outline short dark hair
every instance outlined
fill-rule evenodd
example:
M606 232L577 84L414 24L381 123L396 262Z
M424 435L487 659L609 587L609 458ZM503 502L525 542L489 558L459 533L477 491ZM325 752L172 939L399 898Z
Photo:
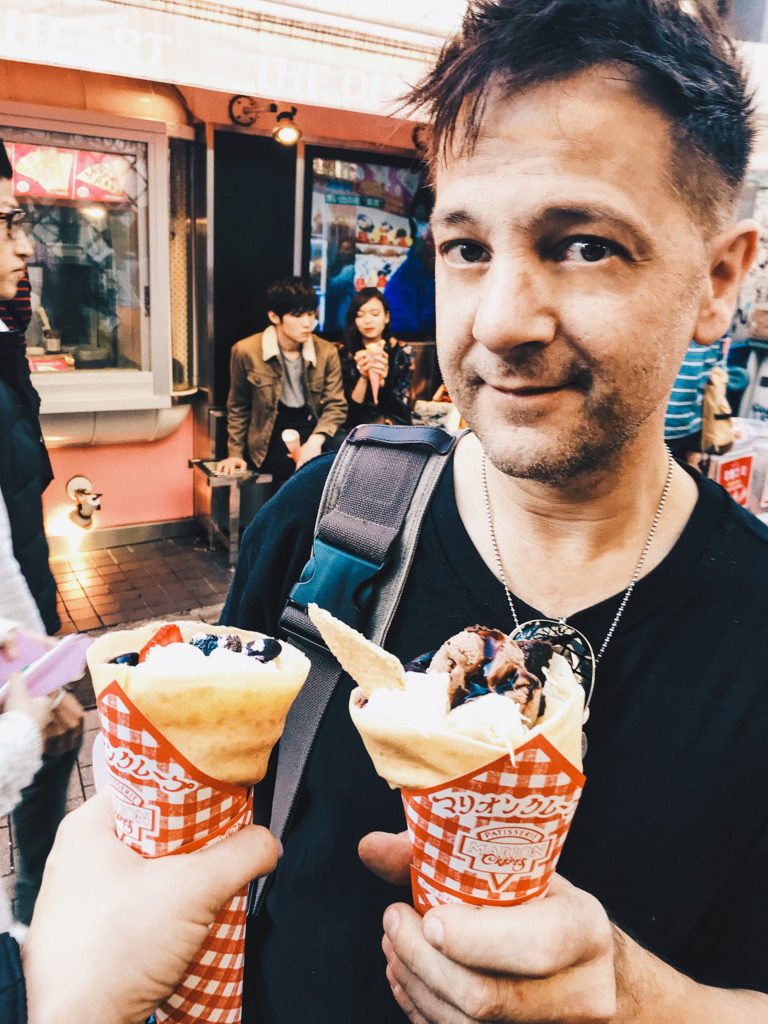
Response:
M693 7L678 0L470 0L460 32L444 46L435 66L407 97L409 107L423 109L431 128L427 133L430 162L449 157L454 151L471 152L477 140L488 95L496 86L509 96L529 86L564 79L599 65L630 69L637 91L673 121L671 181L686 200L712 221L720 215L722 206L734 203L746 172L754 132L752 95L747 90L744 72L715 6L703 0Z
M366 287L356 292L351 300L346 313L344 332L344 342L347 352L352 355L363 346L363 338L356 325L357 313L362 306L372 299L379 299L386 313L391 315L390 305L383 292L375 287ZM382 332L383 341L388 341L392 334L391 323L387 322Z
M266 296L267 310L273 313L281 319L287 314L298 316L308 312L316 311L318 306L318 297L313 287L305 278L295 276L278 280L272 283L267 290Z
M13 176L13 170L2 140L0 140L0 179L7 179L12 180Z

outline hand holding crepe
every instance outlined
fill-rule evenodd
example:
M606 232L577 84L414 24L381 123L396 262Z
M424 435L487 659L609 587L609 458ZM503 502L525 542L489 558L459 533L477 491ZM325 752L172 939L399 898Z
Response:
M358 685L350 697L350 713L378 772L393 788L422 789L441 784L480 768L515 750L537 735L544 735L576 768L581 769L581 740L584 692L564 657L538 643L520 646L499 631L474 626L449 639L434 656L427 672L407 672L399 660L317 606L309 605L309 615L333 654Z
M300 651L283 642L278 655L267 662L221 650L222 657L209 657L188 643L197 634L239 637L244 648L248 643L265 641L264 635L227 626L211 626L202 622L182 621L177 624L184 642L161 646L150 646L162 627L159 622L133 630L112 632L96 640L88 650L88 663L97 697L114 679L126 695L181 754L205 774L224 782L249 785L263 778L272 749L282 733L286 715L310 668L309 661ZM146 649L146 661L114 664L111 659Z

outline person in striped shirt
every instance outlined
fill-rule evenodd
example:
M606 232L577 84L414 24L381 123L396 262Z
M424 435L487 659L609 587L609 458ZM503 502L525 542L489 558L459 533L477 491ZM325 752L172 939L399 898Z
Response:
M673 386L665 415L664 432L666 442L675 456L686 461L691 454L701 452L702 404L704 390L713 367L722 360L724 338L711 345L703 346L694 341L690 343Z

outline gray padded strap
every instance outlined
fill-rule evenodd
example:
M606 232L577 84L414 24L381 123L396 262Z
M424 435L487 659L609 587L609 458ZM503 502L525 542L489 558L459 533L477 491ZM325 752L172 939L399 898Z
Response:
M412 504L424 481L417 482L426 465L436 462L442 467L445 461L442 457L452 450L457 436L432 428L424 428L365 425L354 430L339 451L326 484L316 520L316 537L381 566L402 527L408 503ZM427 503L432 494L429 489Z
M412 448L391 446L387 451L367 437L355 445L354 433L337 454L323 493L317 517L316 536L334 537L370 561L373 553L380 564L386 559L391 570L382 577L376 589L377 597L367 622L366 635L375 642L383 644L391 624L411 567L424 515L457 437L452 435L443 446L420 448L416 458ZM341 673L339 664L326 648L304 610L288 603L280 621L292 640L313 661L310 676L291 707L280 743L270 825L271 832L283 840L317 731ZM257 913L266 888L264 878L252 889L248 913ZM389 552L371 535L388 527L391 547ZM337 528L351 520L356 524L352 532L340 536ZM371 493L385 493L380 503L371 502Z
M380 583L377 589L377 600L372 609L368 624L367 635L372 641L381 645L385 640L393 619L412 564L425 513L446 463L446 458L432 456L424 467L417 488L412 496L404 522L390 554L392 573Z

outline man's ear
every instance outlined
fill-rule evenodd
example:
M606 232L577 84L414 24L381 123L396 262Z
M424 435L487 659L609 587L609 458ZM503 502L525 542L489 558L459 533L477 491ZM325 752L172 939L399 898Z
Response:
M741 283L753 260L757 250L759 231L758 225L752 220L742 220L716 235L712 242L710 268L700 303L693 338L701 345L711 345L727 331L733 315Z
M276 326L282 324L282 319L276 314L272 311L268 311L267 316L271 323Z

